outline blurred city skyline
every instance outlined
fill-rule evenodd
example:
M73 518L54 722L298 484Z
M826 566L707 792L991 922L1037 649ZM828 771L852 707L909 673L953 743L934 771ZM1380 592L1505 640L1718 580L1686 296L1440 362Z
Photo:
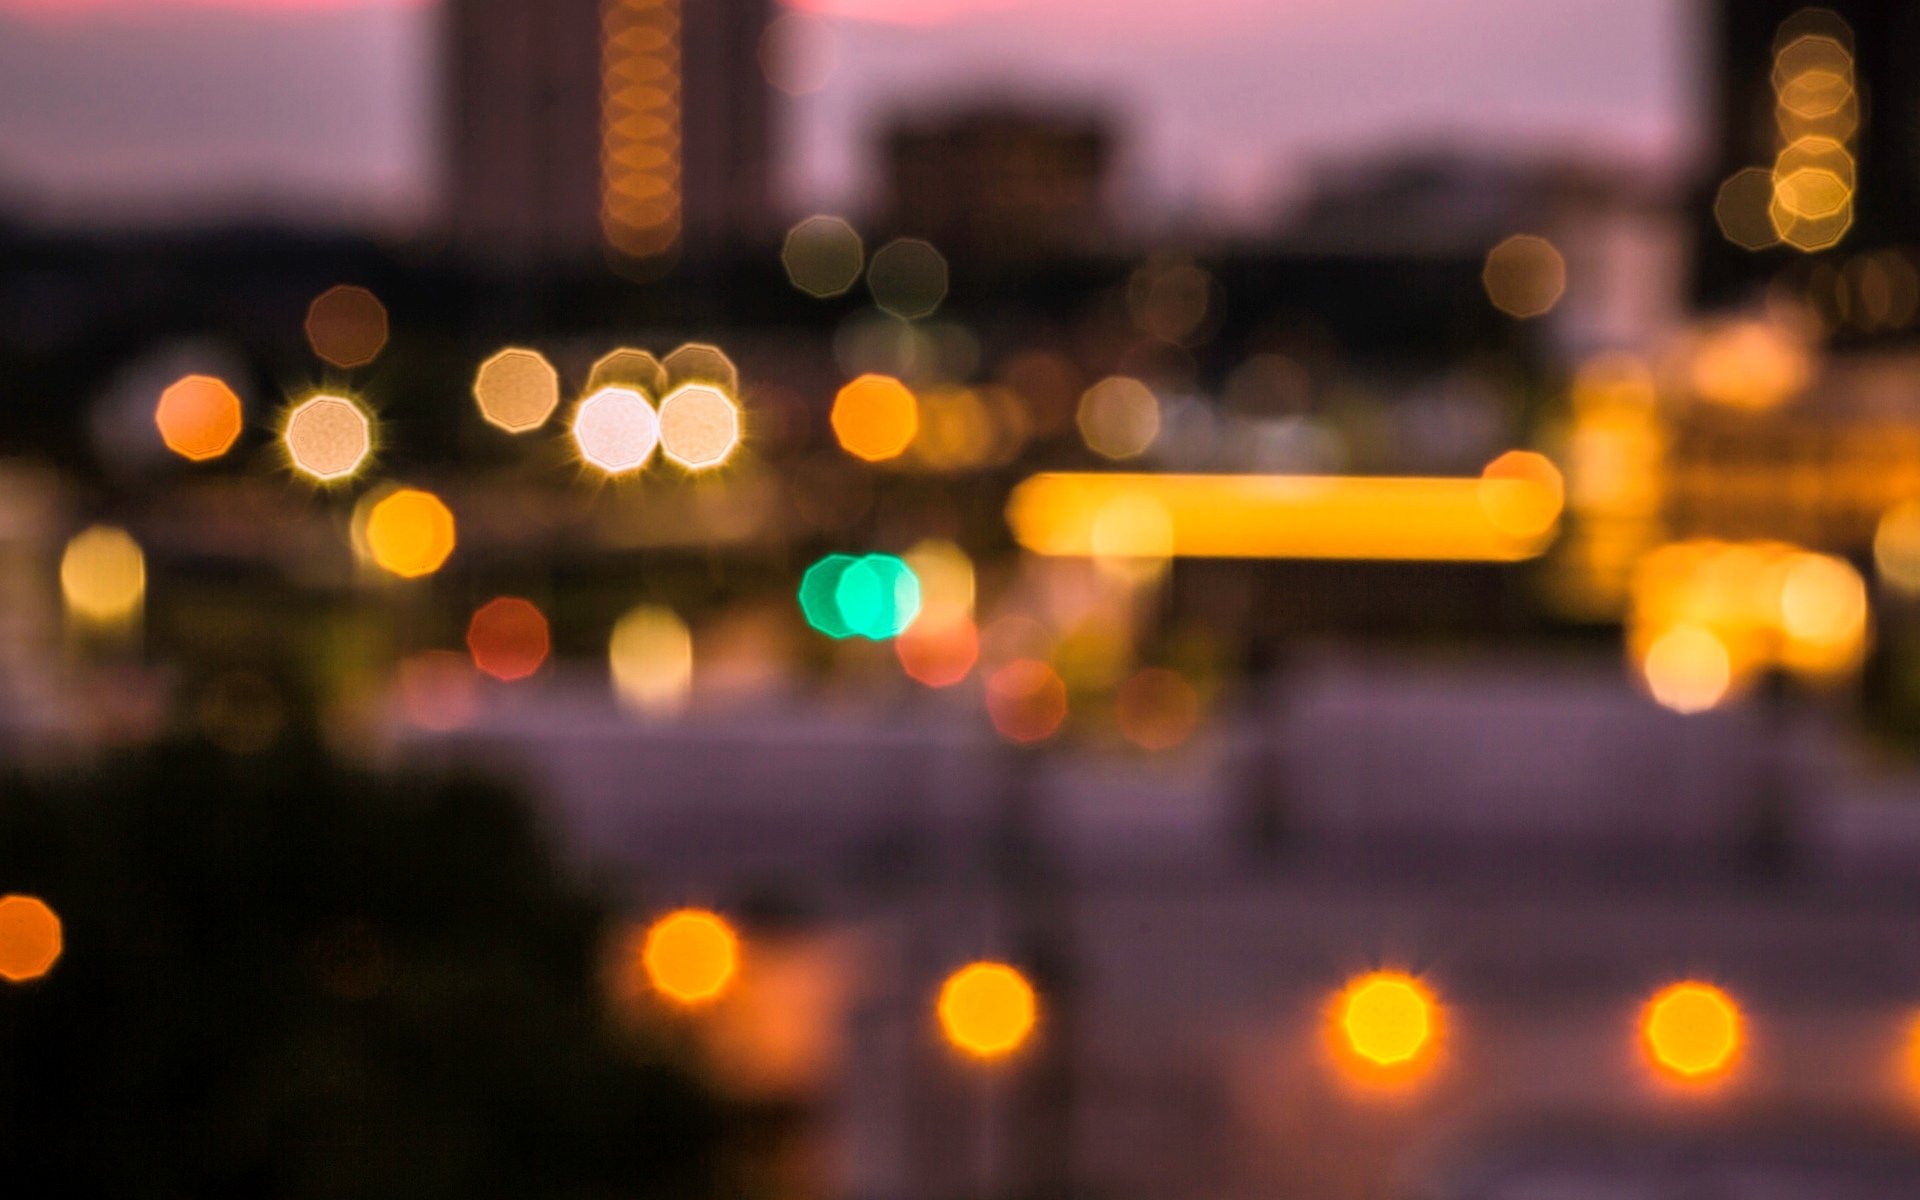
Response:
M989 93L1113 111L1123 127L1120 207L1135 221L1261 229L1324 161L1415 147L1595 156L1635 163L1668 178L1691 168L1700 136L1699 6L1680 0L1417 3L1413 0L1303 1L1280 10L1248 0L1200 0L1180 7L1112 0L806 0L815 46L833 66L820 89L792 98L780 155L778 198L788 210L862 211L872 200L871 138L895 114L949 108ZM436 0L0 0L0 204L36 219L153 223L216 221L240 215L325 225L415 228L433 211L435 192Z

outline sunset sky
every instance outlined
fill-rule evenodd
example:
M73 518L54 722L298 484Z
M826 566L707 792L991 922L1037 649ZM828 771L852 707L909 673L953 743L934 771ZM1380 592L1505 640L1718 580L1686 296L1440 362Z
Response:
M886 111L932 107L984 90L1115 108L1127 123L1127 194L1150 212L1258 220L1323 158L1433 141L1611 152L1670 167L1683 162L1693 137L1694 9L1686 0L1080 0L797 0L825 20L839 64L825 90L798 103L784 178L795 207L836 208L859 204L867 130ZM432 192L433 0L0 0L0 199L76 213L133 211L157 219L252 209L326 221L407 220L425 211Z

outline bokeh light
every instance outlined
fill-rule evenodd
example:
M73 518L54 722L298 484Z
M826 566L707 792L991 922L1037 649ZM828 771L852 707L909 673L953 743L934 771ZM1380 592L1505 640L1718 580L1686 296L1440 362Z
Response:
M1513 317L1527 319L1543 316L1556 307L1565 292L1567 281L1566 264L1559 250L1546 238L1529 234L1518 234L1503 240L1488 253L1482 275L1482 281L1488 296L1495 307Z
M1764 320L1738 320L1707 325L1693 339L1686 368L1687 383L1697 398L1730 407L1756 411L1777 407L1803 390L1812 378L1813 366L1810 350L1795 333L1779 324Z
M1642 664L1642 674L1649 692L1660 705L1682 714L1700 713L1716 706L1728 695L1733 679L1731 658L1724 642L1709 629L1695 625L1678 625L1660 634L1647 649Z
M362 408L352 400L340 396L320 395L311 398L295 407L288 416L283 433L283 442L292 464L297 470L318 481L331 482L351 478L367 460L372 448L372 428L370 419Z
M1026 1042L1036 1025L1038 1010L1034 988L1018 970L1004 963L976 962L959 969L945 980L940 990L936 1012L942 1033L951 1045L979 1059L999 1058L1015 1052Z
M973 561L958 545L943 539L929 538L918 543L902 557L919 580L922 596L922 615L919 623L940 624L973 616L976 595L976 575Z
M789 280L795 288L817 298L827 298L844 294L857 283L865 266L864 242L851 224L838 216L816 215L800 221L789 230L783 243L782 262Z
M637 391L648 396L662 396L669 390L666 366L650 352L623 346L604 356L593 364L585 392L589 395L610 387L619 387Z
M1641 1042L1650 1062L1668 1077L1687 1082L1705 1082L1723 1076L1733 1064L1741 1048L1743 1037L1742 1017L1737 1005L1723 990L1706 983L1689 981L1671 985L1652 998L1642 1013Z
M483 418L489 423L510 433L526 433L545 424L560 402L560 382L558 372L542 354L528 348L507 348L487 359L477 371L473 393Z
M1201 713L1201 699L1193 685L1179 672L1163 668L1148 668L1136 672L1121 683L1115 697L1115 716L1123 736L1138 748L1152 752L1166 751L1182 745L1190 738L1198 725Z
M111 526L93 526L72 537L64 550L59 571L63 597L68 611L84 620L100 624L121 624L137 616L145 599L147 573L144 554L136 541L125 530Z
M388 312L374 294L362 287L341 285L329 289L311 302L305 323L306 336L316 356L333 366L350 369L369 364L382 352L389 338Z
M1558 522L1565 503L1565 488L1562 474L1552 461L1533 451L1514 450L1501 455L1483 470L1479 492L1481 504L1490 523L1503 532L1522 538L1535 538L1547 534Z
M903 320L913 321L932 316L945 300L949 284L949 273L947 261L933 245L921 239L903 238L887 243L874 253L867 269L867 283L877 307Z
M594 393L582 401L573 419L572 435L583 460L610 475L626 474L643 468L651 457L659 440L659 418L654 408L640 392L628 388L610 387Z
M690 470L700 470L719 466L729 459L741 441L740 414L734 402L717 388L706 384L691 384L679 388L663 400L658 411L658 433L661 450L670 461Z
M679 243L683 225L681 5L673 0L609 0L601 6L601 39L601 226L608 245L617 253L634 258L651 258L671 253Z
M837 69L839 56L832 25L822 17L809 13L789 10L768 23L757 48L760 67L769 85L791 96L811 95L825 89Z
M1370 1068L1404 1068L1414 1064L1433 1048L1438 1030L1438 1006L1430 990L1419 979L1401 972L1374 972L1352 980L1339 995L1334 1006L1337 1049Z
M691 634L685 622L671 609L645 604L628 612L615 625L609 643L609 663L615 694L628 709L647 715L669 715L683 710L690 696L693 677L694 654Z
M667 377L666 387L668 391L695 384L705 385L717 389L727 396L736 398L740 393L740 376L737 366L727 354L717 346L705 343L689 343L676 348L661 361Z
M456 533L454 515L438 497L424 490L406 488L393 492L377 502L368 513L364 533L369 556L380 568L403 578L418 578L437 572L455 549Z
M835 554L816 562L803 576L797 595L804 617L812 628L837 640L855 636L878 641L896 637L913 623L921 608L920 580L901 558L879 553L858 558Z
M479 701L475 665L470 657L451 650L431 650L408 656L399 663L396 684L402 717L415 727L432 732L448 732L466 727L477 714Z
M989 679L986 688L986 704L990 720L998 732L1011 741L1027 744L1045 741L1057 732L1068 715L1068 694L1064 681L1048 663L1034 659L1017 659L999 668Z
M1772 171L1757 167L1748 167L1735 172L1722 182L1716 194L1713 212L1722 236L1735 245L1750 251L1761 250L1780 244L1781 236L1771 213L1774 191Z
M1874 540L1874 555L1880 578L1895 590L1909 595L1920 594L1920 501L1906 501L1888 510L1877 524Z
M0 898L0 977L17 984L41 978L49 972L63 953L64 939L62 922L49 905L37 897L14 894Z
M155 423L167 448L192 462L204 462L221 457L232 447L242 431L243 415L240 398L225 382L209 376L193 375L180 380L163 391L155 411Z
M550 630L546 617L533 602L517 597L499 597L487 603L475 612L469 624L466 641L474 664L478 669L503 682L519 681L533 675L544 664L551 650Z
M918 402L913 392L896 378L869 373L851 381L836 396L830 419L837 441L846 452L868 462L880 462L898 457L913 443L920 426Z
M1108 459L1123 460L1137 457L1145 452L1158 437L1161 426L1160 405L1153 392L1140 380L1115 375L1096 383L1082 395L1077 412L1077 423L1086 446Z
M1787 566L1780 592L1781 630L1791 639L1822 645L1850 646L1861 641L1867 624L1868 604L1864 582L1850 563L1832 556L1809 553L1795 555Z
M657 991L683 1006L699 1006L717 1000L728 990L738 974L741 956L739 938L729 924L717 914L705 910L683 909L664 916L648 928L642 948L642 962L649 981Z
M895 640L896 654L906 675L922 685L935 689L955 686L968 678L980 657L980 636L974 621L968 617L934 620L924 614Z

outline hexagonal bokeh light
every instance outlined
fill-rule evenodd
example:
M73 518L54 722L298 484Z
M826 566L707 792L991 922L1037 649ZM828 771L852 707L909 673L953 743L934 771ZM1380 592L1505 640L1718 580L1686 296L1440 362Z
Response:
M815 630L838 640L857 636L879 642L897 637L913 624L921 609L921 591L918 578L904 561L892 555L876 554L858 557L836 553L816 562L804 575L797 594L804 617Z
M370 364L384 349L390 336L387 310L373 293L362 287L340 285L329 289L311 302L305 324L306 337L315 354L325 362L340 368L354 368Z
M456 547L456 529L453 514L438 497L421 489L397 489L374 505L367 517L364 535L369 557L381 568L401 578L419 578L438 571Z
M510 433L526 433L545 424L560 402L559 373L543 355L530 349L508 348L492 356L479 368L473 390L481 414L487 422Z
M658 411L658 434L662 452L674 463L690 470L700 470L723 465L739 445L741 434L739 410L733 401L716 387L704 384L691 384L678 389L663 400Z
M1566 264L1559 250L1546 238L1530 234L1517 234L1502 241L1488 253L1482 275L1483 285L1491 302L1504 313L1519 319L1531 319L1545 315L1556 307L1565 291L1567 280Z
M314 479L325 482L341 480L352 476L366 460L372 449L372 430L370 418L356 402L340 396L320 395L299 404L288 416L282 436L290 460L296 469Z
M619 475L637 471L645 466L659 442L660 426L659 415L643 394L630 388L609 387L594 393L583 400L574 417L572 431L576 445L584 461L610 475Z
M15 894L0 898L0 977L17 985L45 976L61 956L64 945L62 922L50 906L37 897Z
M167 448L192 462L206 462L225 455L242 433L243 417L241 400L226 383L210 376L192 375L178 381L163 392L155 409L155 423Z
M859 234L850 223L839 217L816 215L800 221L790 229L783 244L782 262L789 280L795 288L811 296L824 299L844 294L857 283L865 264L864 244Z
M890 242L874 253L867 269L868 285L876 305L884 311L904 320L921 320L934 314L945 300L949 285L949 271L946 259L932 244L921 239L903 238Z

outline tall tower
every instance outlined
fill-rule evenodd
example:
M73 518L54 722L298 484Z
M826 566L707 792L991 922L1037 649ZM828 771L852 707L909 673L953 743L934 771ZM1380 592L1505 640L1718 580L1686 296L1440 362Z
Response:
M772 99L758 56L773 0L447 0L445 113L446 197L450 229L461 248L481 257L522 265L586 261L605 252L628 259L714 255L764 232L769 204Z

